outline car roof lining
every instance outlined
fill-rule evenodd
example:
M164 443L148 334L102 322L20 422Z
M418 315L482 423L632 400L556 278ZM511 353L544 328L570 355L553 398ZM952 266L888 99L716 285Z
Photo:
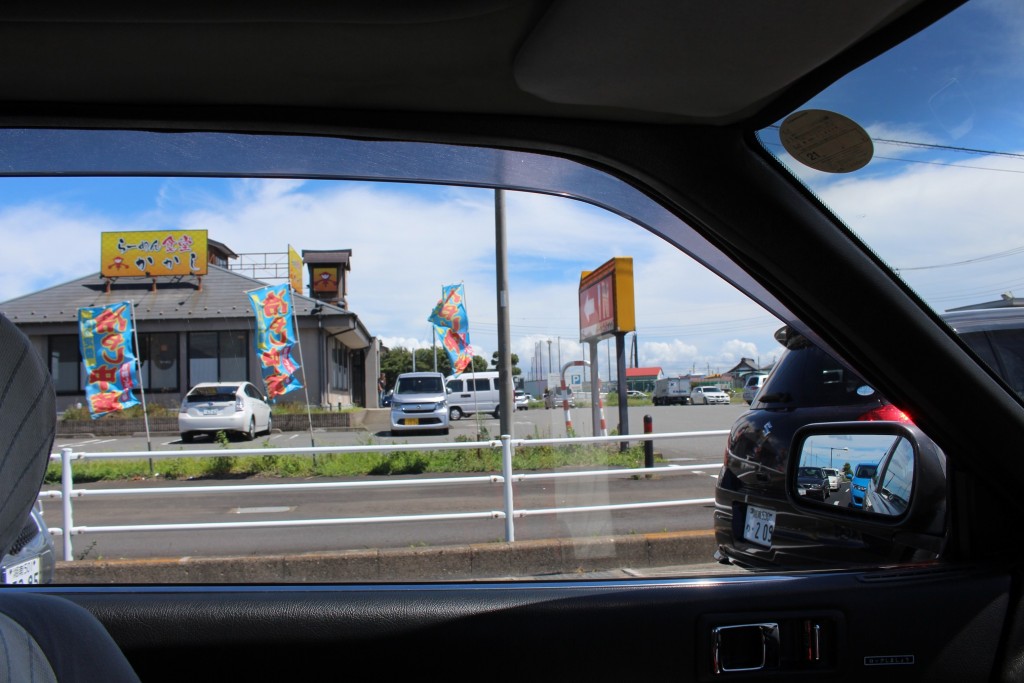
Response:
M60 0L41 7L19 4L0 7L0 55L5 66L0 75L0 109L35 111L126 105L214 109L227 106L352 111L426 112L666 123L726 125L752 117L785 99L791 105L905 34L907 21L923 25L952 8L957 2L866 0L852 4L791 0L762 4L651 0L627 6L610 0L448 0L423 4L405 0L357 5L255 2L236 7L192 1L155 6L121 3L95 8ZM672 67L655 71L647 66L653 58Z

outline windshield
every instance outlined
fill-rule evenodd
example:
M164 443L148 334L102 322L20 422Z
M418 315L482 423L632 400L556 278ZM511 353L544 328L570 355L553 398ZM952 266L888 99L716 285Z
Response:
M413 394L444 393L443 383L440 377L406 377L399 379L395 389L395 394Z
M1024 75L1020 53L1024 8L1018 1L983 0L964 4L930 28L851 73L801 106L787 125L785 117L758 133L763 144L855 233L930 307L940 313L961 308L1019 306L1024 300L1021 260L1024 256L1024 230L1019 219L1024 203L1019 184L1024 170ZM793 124L802 112L805 122L821 111L837 114L853 122L851 127L837 117L830 119L844 131L859 129L866 132L861 157L840 172L829 172L828 164L794 158L795 143L809 144L809 130Z
M858 465L856 470L855 477L861 479L869 479L874 476L877 469L877 465Z

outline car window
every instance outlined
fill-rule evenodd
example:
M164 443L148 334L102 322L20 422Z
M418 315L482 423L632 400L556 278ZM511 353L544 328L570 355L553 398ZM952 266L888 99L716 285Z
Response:
M1017 179L1024 168L1021 152L1022 123L1015 113L1021 108L1023 74L1017 67L1022 12L1016 3L970 1L924 32L874 59L759 132L759 140L849 228L927 305L939 314L966 309L1014 308L1022 304L1016 249L1021 240L1019 226L1001 217L1018 211ZM837 154L830 163L809 138L812 118L827 126L827 120L863 140L862 155L845 167ZM1019 393L1020 371L1012 350L1007 364L995 367ZM983 344L971 344L990 363L994 357ZM1005 332L1014 339L1003 348L1019 346L1019 332ZM982 63L1009 67L982 68ZM983 196L973 191L984 187Z
M901 509L906 507L909 501L913 483L913 461L914 453L908 442L901 440L885 465L884 471L877 472L873 478L873 483L883 495L893 502L897 503Z
M197 402L202 401L233 401L236 399L238 387L236 386L227 385L225 386L195 387L188 395L188 400Z
M860 419L864 412L835 413L836 406L876 405L885 399L835 349L813 337L807 322L775 298L773 285L738 268L722 245L613 174L566 158L503 149L321 136L0 129L5 158L0 181L0 231L8 247L0 290L0 311L30 335L60 389L61 432L55 448L73 453L154 452L118 480L126 487L159 488L206 480L266 482L277 477L340 487L324 497L267 500L251 493L189 506L190 515L217 528L102 532L124 524L123 509L76 512L70 560L269 555L291 558L310 553L488 546L510 542L507 521L520 519L518 540L562 540L565 557L609 557L605 568L630 570L626 541L594 550L593 539L700 534L699 556L671 557L669 575L711 571L726 540L716 536L716 522L740 536L746 519L773 519L786 500L787 450L798 424L783 428L783 411L814 407L814 420ZM970 3L913 40L879 56L799 107L839 112L866 130L872 149L864 166L835 173L801 163L788 149L812 136L786 123L790 112L756 134L759 142L934 312L980 305L1020 305L1015 216L1019 215L1021 71L979 68L979 35L986 60L1015 64L1020 12L999 3ZM143 407L129 406L113 445L81 436L114 423L117 417L91 417L76 316L78 308L98 302L129 302L146 365L103 399L110 406L143 389L156 438L135 422ZM508 511L494 478L502 471L500 422L490 413L449 411L450 424L419 422L447 407L444 387L492 389L490 380L468 378L497 366L499 301L509 309L511 373L529 395L549 397L548 408L516 416L507 436L519 438L513 468L542 482ZM194 446L179 436L182 391L201 380L252 380L273 405L272 418L250 416ZM648 386L667 376L763 390L743 426L746 404L625 406L596 392L598 384ZM635 324L588 341L582 330L618 322L607 310L611 287L587 296L580 281L617 258L628 258ZM982 357L1014 389L1023 385L1016 338L1008 331L988 335ZM837 441L813 453L817 463L870 479L877 468ZM436 394L421 406L409 405L401 435L390 431L379 378L395 396ZM409 478L431 486L464 475L488 479L465 495L410 494ZM733 479L771 501L760 505L708 504ZM495 219L499 202L506 222L508 287L497 285ZM625 444L548 444L542 439L627 433L636 437ZM651 443L659 478L646 479L645 422L651 416L653 433L690 434ZM774 336L782 324L806 330L814 343L786 350ZM139 525L172 523L136 489ZM631 512L618 511L620 487L652 482ZM194 389L186 401L234 400L234 388ZM746 471L729 472L721 455L730 447ZM60 530L63 511L47 502L46 520ZM185 456L192 449L214 451L206 465ZM257 316L268 318L268 344L260 346ZM46 488L57 494L60 466L55 463ZM509 578L492 565L473 578ZM76 461L83 484L100 476ZM388 580L370 569L352 580ZM449 578L424 567L424 581ZM331 532L302 522L329 520ZM562 395L580 404L565 411ZM437 377L400 377L427 370ZM584 468L600 474L573 478ZM824 564L845 565L837 554ZM902 484L894 466L893 491Z
M775 372L769 377L757 398L759 402L771 404L793 404L809 406L827 406L867 404L877 401L876 392L866 390L867 383L861 378L829 354L816 346L806 345L799 348L787 350L784 358L780 360Z

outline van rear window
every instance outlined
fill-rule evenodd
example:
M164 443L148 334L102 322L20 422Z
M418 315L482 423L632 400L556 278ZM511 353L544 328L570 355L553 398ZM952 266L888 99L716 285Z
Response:
M187 397L187 402L207 402L211 401L220 402L233 402L236 398L237 386L221 386L219 387L197 387L190 392Z

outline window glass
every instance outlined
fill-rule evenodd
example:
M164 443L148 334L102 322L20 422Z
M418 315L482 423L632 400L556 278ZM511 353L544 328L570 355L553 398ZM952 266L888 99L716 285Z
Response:
M153 333L139 335L140 347L140 358L143 387L148 391L155 392L177 392L179 388L178 333Z
M1024 5L1014 2L984 1L965 3L931 27L836 82L793 112L758 133L762 143L925 302L941 315L965 309L1019 308L1024 303L1019 253L1024 240L1018 216L1023 202L1018 183L1024 168L1024 123L1018 113L1024 108L1024 70L1020 69L1020 37L1024 19ZM813 126L799 127L819 115L813 112L841 115L853 123L841 123L850 138L864 136L856 162L830 172L827 163L816 162L806 155L829 156L813 145Z
M77 335L56 335L48 337L49 349L49 366L57 394L76 394L81 392L84 382L84 374Z
M349 387L349 351L342 343L336 340L331 340L331 366L332 388L339 390L347 390Z
M189 347L188 351L189 365L189 383L193 385L203 382L217 382L220 378L218 356L218 334L214 332L193 332L188 335Z
M202 382L228 381L246 379L248 375L248 335L243 332L225 331L227 332L193 332L189 334L189 363L190 381L192 385Z
M99 279L101 234L116 226L162 225L202 230L229 250L211 254L207 276L117 283L116 294L134 299L141 339L143 382L176 397L198 382L251 380L273 400L273 417L234 422L235 406L185 405L165 422L152 459L137 475L152 490L189 483L188 521L225 528L159 530L159 557L289 557L372 549L434 549L505 543L509 521L522 541L559 539L559 553L580 565L627 573L634 539L701 538L700 555L672 558L669 573L710 572L719 552L740 573L765 558L772 568L879 563L878 557L815 556L828 539L847 549L840 524L810 527L793 501L788 455L796 431L809 424L894 417L886 400L839 360L811 345L786 352L774 334L797 318L764 287L678 217L625 182L568 159L494 149L308 136L0 129L5 158L0 197L0 235L15 242L31 231L4 218L30 205L41 224L70 226L52 242L77 245L41 263L8 259L0 311L23 326L47 357L59 390L80 390L72 305L57 306L45 325L30 323L22 302L52 285L54 268L71 276L67 291L92 304L107 296ZM913 40L853 72L806 105L842 113L867 129L875 154L863 169L832 175L801 165L781 145L782 120L759 133L760 140L936 311L982 303L1017 305L1020 208L1022 71L977 68L979 34L988 59L1015 55L1021 11L1000 3L970 4ZM504 520L498 421L489 413L464 414L447 400L440 377L395 381L403 372L435 370L448 378L463 351L478 373L490 368L498 345L495 220L496 188L503 187L508 251L509 341L526 393L550 400L516 414L511 426L516 510ZM99 496L74 514L84 533L70 535L76 554L125 560L152 558L151 530L103 533L101 526L175 524L141 493L104 510ZM587 340L581 325L607 304L606 295L581 296L581 277L617 257L631 259L636 324L620 334ZM285 253L290 243L316 256L297 289L263 305L277 312L270 346L260 349L249 293L286 283L245 268L239 255ZM816 474L826 465L841 472L838 490L815 488L830 506L858 508L883 454L835 438L809 450ZM260 483L374 483L374 488L275 493L227 504L198 492L206 477L219 486L260 477ZM653 449L660 476L605 476L609 468L643 468L642 431L650 414L654 433L697 432L689 438L659 440ZM84 454L146 451L132 429L99 447L83 438L61 440ZM603 433L635 434L628 448L551 444L547 440ZM732 391L729 405L690 406L691 387L721 385ZM392 411L365 407L381 373L395 389ZM425 489L464 476L488 480L464 497ZM182 466L206 418L214 424L194 448L219 450L209 464ZM760 404L746 405L742 390L748 376L772 373ZM1015 343L1000 340L991 354L1016 388L1011 363ZM496 386L465 371L447 385L455 392ZM654 395L623 400L600 387L638 387ZM345 285L343 296L313 299L315 287ZM263 456L225 456L232 448L267 445ZM61 507L45 503L48 523L62 527ZM174 358L188 359L176 391ZM440 303L453 337L432 317ZM460 299L443 304L446 288L458 286ZM892 464L892 490L907 488ZM663 397L658 388L668 379L681 380ZM274 361L273 372L256 369L265 355ZM745 525L758 522L762 533L744 536ZM536 484L514 475L552 475ZM790 523L812 541L800 546ZM883 558L912 556L886 547ZM309 453L306 445L346 450ZM508 578L495 568L479 578ZM309 520L337 522L335 526L302 525ZM429 400L401 400L428 391Z

